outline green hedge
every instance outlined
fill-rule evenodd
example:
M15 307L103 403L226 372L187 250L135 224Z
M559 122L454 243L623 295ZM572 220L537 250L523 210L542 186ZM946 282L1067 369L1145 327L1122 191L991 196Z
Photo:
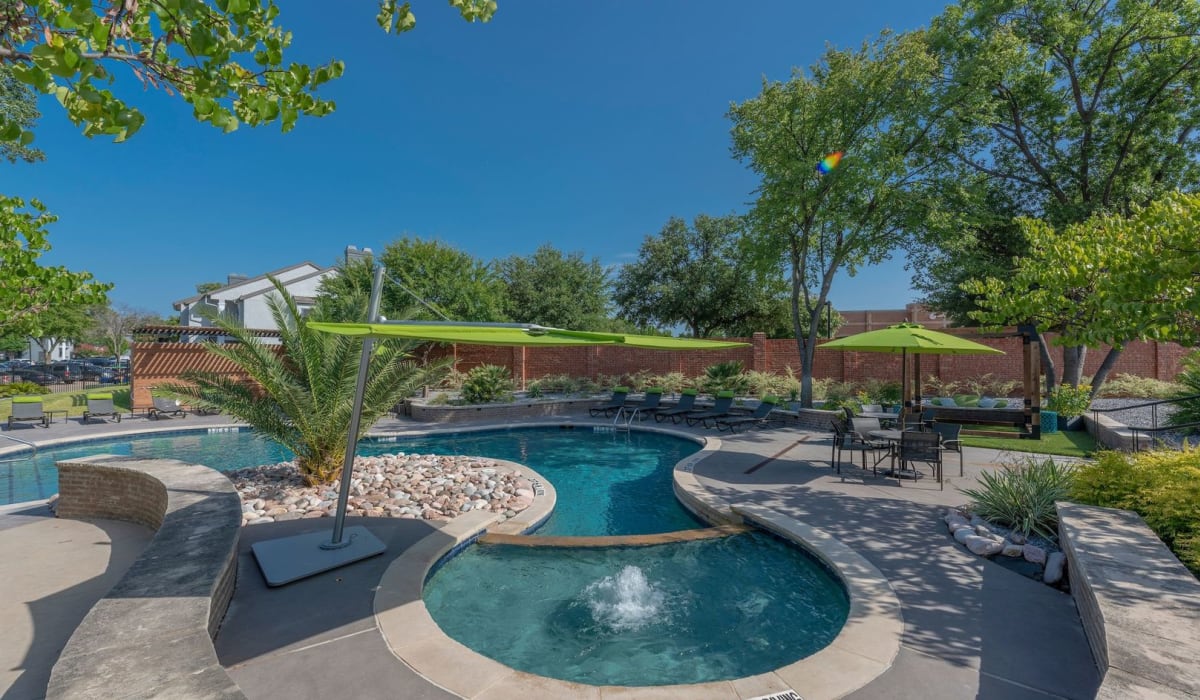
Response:
M49 394L50 390L33 382L19 382L15 383L0 385L0 398L5 398L13 396L34 394L39 395Z

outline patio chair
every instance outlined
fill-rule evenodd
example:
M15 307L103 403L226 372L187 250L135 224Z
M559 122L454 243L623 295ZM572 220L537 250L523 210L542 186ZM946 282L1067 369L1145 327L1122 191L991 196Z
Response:
M847 424L847 431L851 434L854 441L863 447L864 453L863 468L866 468L865 454L868 450L872 452L873 463L872 468L873 474L878 474L878 464L892 455L892 446L888 441L870 437L870 433L882 429L879 419L860 416L854 416Z
M960 435L962 426L955 423L943 423L933 422L932 427L933 431L937 433L941 436L941 443L945 451L957 452L960 465L960 477L964 475L962 443Z
M44 411L41 397L31 396L15 396L12 400L12 412L8 420L8 429L12 430L14 422L40 422L44 427L49 428L49 417Z
M922 462L932 466L940 487L944 490L944 484L942 470L942 460L943 448L941 444L941 434L934 432L903 431L898 452L899 468L896 473L898 481L902 484L903 480L901 475L905 470L907 465L918 462ZM914 473L919 473L914 464L913 469Z
M738 426L746 426L750 427L763 426L769 423L781 424L783 420L771 416L772 412L778 407L779 399L774 396L765 396L754 412L745 416L733 416L715 419L715 424L719 432L727 429L736 434Z
M152 397L153 405L148 412L148 418L155 420L165 416L177 416L181 418L186 418L186 413L178 400L162 397Z
M593 407L589 409L589 414L594 417L602 415L608 417L614 414L624 406L628 395L629 389L628 387L619 386L613 389L613 393L609 403L601 406Z
M684 389L681 393L681 398L674 406L666 408L660 408L654 412L655 420L660 423L669 417L673 423L678 422L677 419L695 410L695 402L697 398L698 391L694 389Z
M730 390L717 392L715 404L711 409L695 411L684 415L683 417L689 427L698 424L702 424L706 427L710 427L707 422L730 415L734 399L734 392Z
M87 423L90 418L105 416L115 416L117 422L121 423L122 415L116 409L114 405L112 393L89 393L86 395L87 407L82 416L81 423Z
M861 408L863 412L883 412L883 408L881 404L862 404Z
M631 404L627 403L618 411L623 410L625 414L630 416L637 415L639 420L643 420L648 416L660 409L663 390L661 387L650 387L645 390L645 395L643 401L637 404Z

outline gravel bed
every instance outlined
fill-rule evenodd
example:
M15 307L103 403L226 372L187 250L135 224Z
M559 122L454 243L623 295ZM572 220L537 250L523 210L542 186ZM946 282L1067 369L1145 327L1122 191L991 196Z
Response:
M1157 416L1157 426L1161 427L1167 425L1169 418L1177 409L1173 404L1161 404L1156 407L1144 406L1137 408L1128 408L1103 414L1112 419L1131 427L1148 428L1155 427L1155 420ZM1092 401L1092 408L1117 408L1125 406L1133 406L1150 402L1154 399L1102 398ZM1154 435L1168 445L1179 446L1186 434L1181 431L1163 431ZM1196 440L1194 436L1190 439L1194 444Z

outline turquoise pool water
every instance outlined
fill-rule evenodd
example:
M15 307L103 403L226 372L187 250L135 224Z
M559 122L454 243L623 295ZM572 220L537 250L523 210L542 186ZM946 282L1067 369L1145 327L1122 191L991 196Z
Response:
M682 530L702 526L671 495L671 470L678 461L700 449L696 442L659 434L639 432L595 432L589 428L565 429L556 427L489 431L380 442L365 440L359 443L359 455L376 455L389 453L462 454L505 459L528 465L548 479L558 491L558 504L554 513L538 533L550 535L614 535L647 534ZM0 464L0 504L47 498L57 491L56 461L98 454L167 457L206 465L222 471L289 460L292 453L276 443L256 437L251 431L214 433L176 433L157 436L109 440L39 451L36 459Z
M721 538L647 547L566 549L488 545L475 545L447 562L427 581L423 598L433 618L448 635L480 653L521 671L594 685L656 685L691 683L738 678L770 671L815 653L834 639L846 620L850 603L839 581L806 553L765 534L753 533Z

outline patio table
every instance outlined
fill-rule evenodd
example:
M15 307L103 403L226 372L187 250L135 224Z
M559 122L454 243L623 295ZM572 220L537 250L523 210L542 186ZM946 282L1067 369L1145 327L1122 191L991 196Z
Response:
M924 476L914 468L905 470L902 463L901 468L896 468L895 463L898 448L903 436L904 431L896 429L873 430L868 433L871 438L888 442L890 447L889 451L891 458L892 468L884 474L893 478L918 480Z

